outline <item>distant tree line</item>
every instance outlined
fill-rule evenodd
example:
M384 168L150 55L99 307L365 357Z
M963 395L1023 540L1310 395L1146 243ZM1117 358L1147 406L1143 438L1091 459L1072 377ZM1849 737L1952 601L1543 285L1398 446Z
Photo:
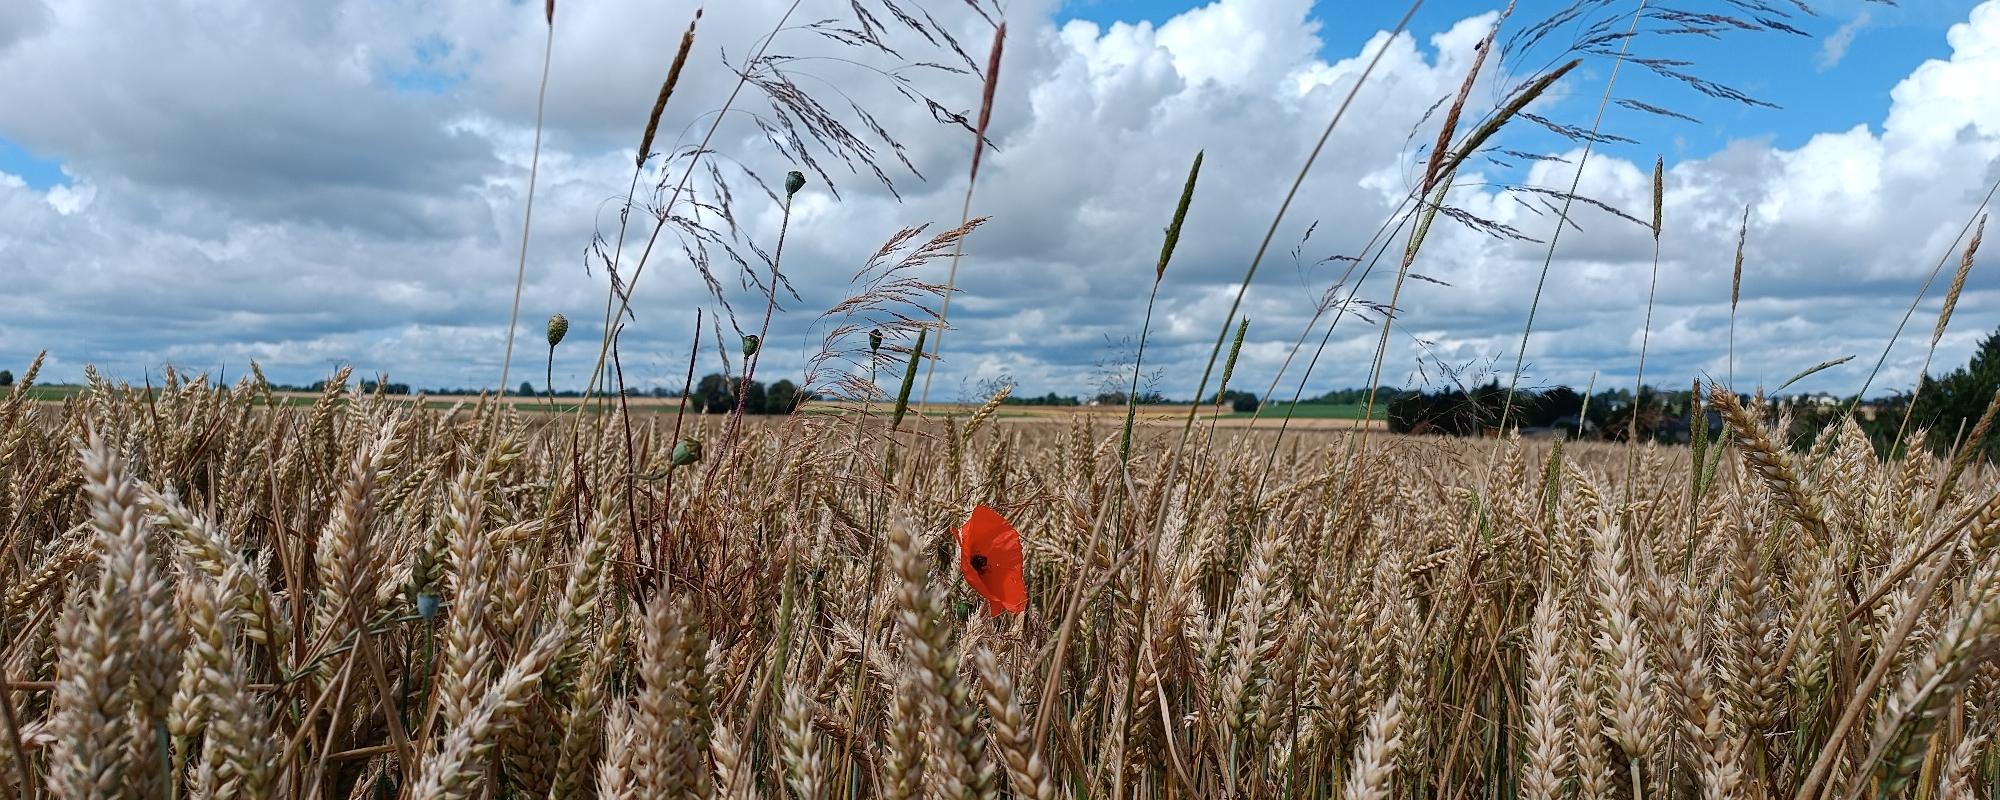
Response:
M1422 391L1385 386L1372 390L1378 409L1394 432L1467 436L1496 434L1504 416L1508 428L1524 433L1622 441L1635 432L1640 440L1684 442L1704 426L1712 436L1722 436L1722 422L1705 400L1697 401L1690 388L1666 389L1643 385L1635 396L1630 388L1609 389L1586 396L1568 386L1516 390L1509 410L1506 388L1494 379L1477 387ZM1853 407L1855 422L1882 453L1910 442L1917 430L1927 431L1923 445L1939 453L1951 450L2000 396L2000 331L1985 337L1966 366L1936 377L1925 376L1915 392L1899 392L1858 402L1854 397L1796 394L1773 399L1771 420L1790 419L1790 427L1778 433L1790 446L1801 449ZM722 414L734 410L740 392L746 414L786 414L807 399L793 382L783 379L769 385L712 374L702 377L689 397L691 409ZM1051 392L1038 396L1012 395L1003 401L1010 406L1124 405L1126 393L1110 389L1085 398ZM1369 401L1370 388L1337 389L1300 401L1312 404L1362 405ZM1239 413L1255 412L1262 402L1254 393L1233 389L1208 397L1206 404L1226 404ZM409 384L361 380L363 393L411 394ZM2000 441L1990 435L1976 445L1987 459L2000 459ZM680 397L678 389L626 389L627 396ZM1185 404L1148 389L1137 398L1142 404ZM276 390L321 392L324 380L303 386L272 385ZM520 395L544 395L529 381L519 387ZM0 387L12 384L14 375L0 369ZM475 394L485 390L443 390L442 394ZM580 391L555 391L556 397L578 397Z

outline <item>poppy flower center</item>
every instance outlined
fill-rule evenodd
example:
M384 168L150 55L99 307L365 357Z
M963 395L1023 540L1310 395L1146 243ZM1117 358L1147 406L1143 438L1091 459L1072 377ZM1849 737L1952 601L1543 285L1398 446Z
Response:
M974 555L971 559L972 568L978 573L983 574L988 565L988 560L986 556L982 555Z

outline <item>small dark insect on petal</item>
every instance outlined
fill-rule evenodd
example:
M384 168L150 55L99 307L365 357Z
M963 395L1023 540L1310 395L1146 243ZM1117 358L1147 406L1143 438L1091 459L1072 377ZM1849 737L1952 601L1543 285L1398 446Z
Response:
M975 572L983 574L988 565L988 559L983 555L974 555L971 559L971 564Z

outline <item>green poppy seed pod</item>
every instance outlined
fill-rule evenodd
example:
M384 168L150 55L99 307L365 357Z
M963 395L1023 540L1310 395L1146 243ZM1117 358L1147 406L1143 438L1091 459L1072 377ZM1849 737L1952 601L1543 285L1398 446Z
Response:
M742 341L742 354L744 358L749 358L755 355L759 350L761 343L760 337L756 335L744 335Z
M569 328L569 322L562 313L551 314L547 324L547 340L549 345L552 349L563 340Z
M788 198L794 195L804 187L806 180L804 175L798 171L789 171L786 176L785 188Z
M883 343L883 335L880 329L872 329L869 334L869 342L871 353L879 352Z
M682 440L677 443L672 453L671 462L674 466L687 466L699 461L702 455L702 445L697 439L688 438Z

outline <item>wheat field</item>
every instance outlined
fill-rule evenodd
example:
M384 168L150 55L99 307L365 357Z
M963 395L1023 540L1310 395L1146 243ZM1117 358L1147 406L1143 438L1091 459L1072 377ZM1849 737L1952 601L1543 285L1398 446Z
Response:
M1135 352L1113 369L1110 413L1058 412L1004 422L1005 384L974 408L930 403L966 241L988 218L972 213L1009 24L967 0L991 30L983 63L940 26L894 10L895 19L961 59L978 111L939 117L972 136L960 219L897 229L820 317L792 393L839 412L743 416L780 300L795 196L834 188L815 158L869 167L904 147L857 104L851 126L792 82L793 56L758 48L725 79L768 99L782 124L783 197L742 165L778 213L771 249L742 238L712 144L738 93L674 142L656 141L704 13L693 12L643 128L616 228L597 232L589 258L609 280L589 380L558 405L554 364L570 320L548 317L545 353L516 352L557 5L550 0L522 233L498 387L541 366L542 386L445 405L360 391L343 368L308 405L283 397L256 368L232 385L167 369L161 387L115 384L86 368L87 385L56 402L32 399L39 359L0 405L0 796L76 798L1247 798L1338 797L1356 800L1989 797L2000 771L2000 480L1977 452L2000 408L2000 395L1953 448L1926 448L1920 429L1883 451L1847 416L1823 430L1793 424L1783 406L1697 381L1691 447L1403 437L1348 421L1218 420L1249 325L1242 302L1320 148L1312 149L1242 275L1180 425L1137 408L1154 310L1207 154L1196 150L1158 257ZM1508 233L1445 203L1449 190L1517 116L1579 143L1599 135L1524 111L1579 66L1626 63L1625 11L1609 12L1491 103L1468 103L1490 51L1506 54L1605 4L1578 4L1499 39L1513 6L1497 15L1444 113L1408 194L1324 295L1261 395L1293 410L1342 319L1380 326L1366 385L1379 388L1403 289L1434 220ZM695 299L684 396L714 384L725 416L630 400L619 348L635 291L664 232L709 293ZM989 617L961 572L956 531L977 504L996 508L1021 532L1028 600L1025 612ZM1654 260L1632 397L1643 398L1666 185L1663 156L1654 164L1650 226ZM802 30L904 60L869 32L798 25L786 11L762 43ZM1507 431L1541 296L1531 299L1494 432ZM1669 60L1631 58L1708 96L1748 99ZM1978 249L1983 220L1961 259L1929 344L1934 354ZM1661 9L1666 18L1749 31L1791 30L1782 23ZM1731 375L1747 210L1729 290ZM1380 50L1331 113L1323 145L1381 58ZM918 83L881 71L899 97L942 111ZM1562 224L1579 195L1533 186ZM1387 298L1356 294L1386 253ZM694 383L708 346L723 369ZM725 278L753 294L739 316Z
M1692 448L1299 434L1284 438L1199 429L1177 462L1172 434L1143 435L1121 467L1117 427L1084 414L1064 423L989 425L990 414L905 424L804 415L747 427L725 448L726 418L667 415L548 417L477 405L446 411L330 389L310 408L273 407L254 377L229 388L182 378L150 392L100 381L60 405L29 402L18 387L0 409L3 732L0 795L63 797L1438 797L1981 797L1992 780L2000 679L1992 661L2000 588L2000 489L1986 466L1921 454L1885 462L1851 424L1814 433L1803 452L1782 447L1787 424L1719 389L1710 396L1731 428ZM1027 613L987 619L959 573L952 532L975 502L994 505L1023 532L1030 597ZM675 424L709 451L675 467Z

